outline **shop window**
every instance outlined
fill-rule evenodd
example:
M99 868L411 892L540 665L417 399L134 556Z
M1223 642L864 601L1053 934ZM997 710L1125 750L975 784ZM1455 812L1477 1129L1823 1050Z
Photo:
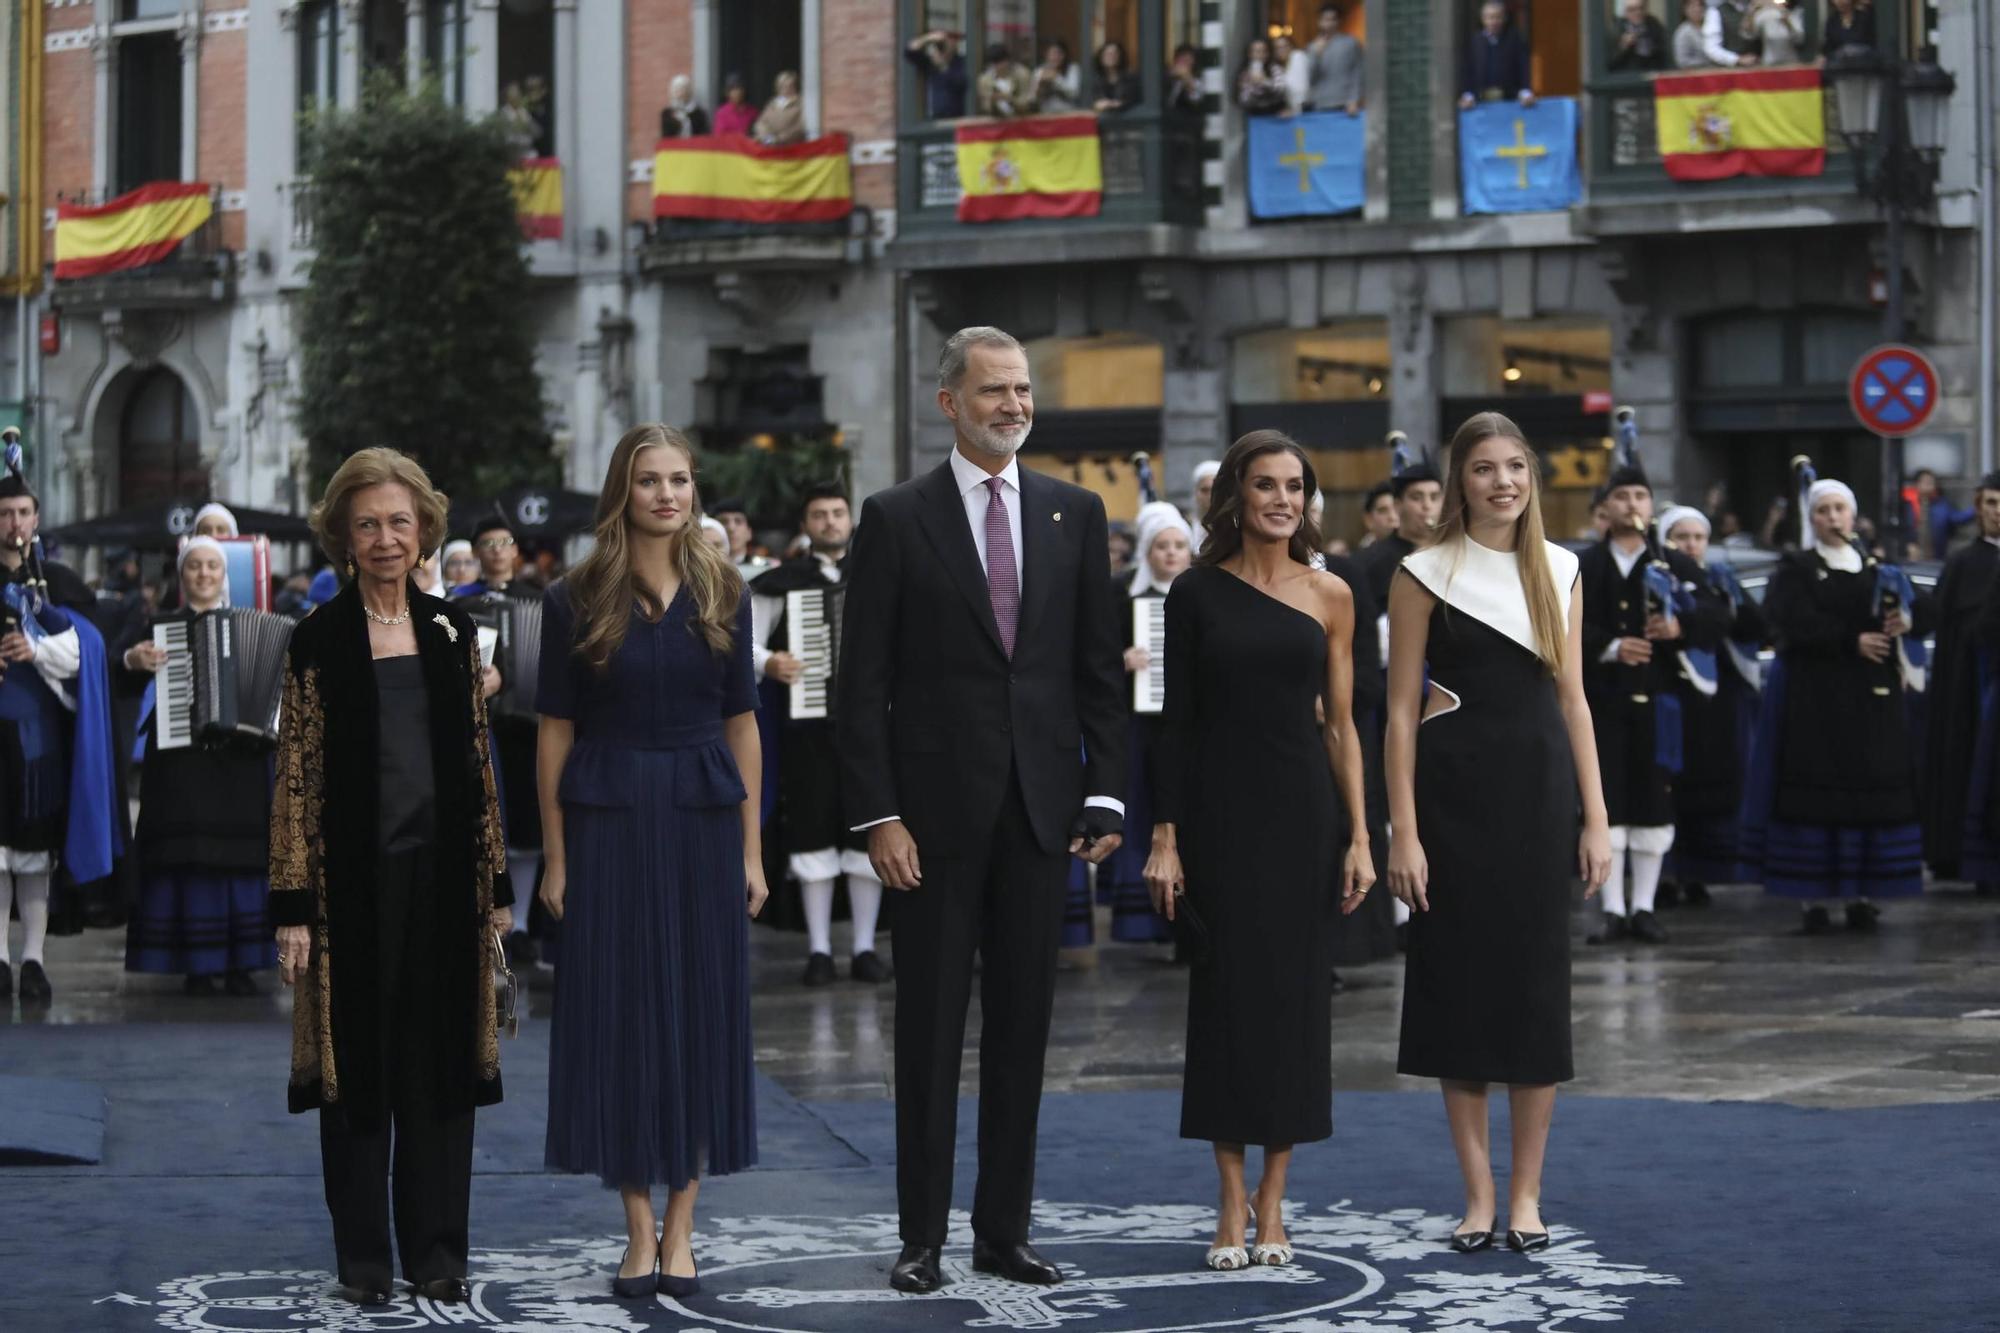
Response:
M182 179L182 68L178 35L168 31L121 37L118 42L116 139L116 193L123 193L150 182Z
M1037 339L1026 344L1037 412L1150 408L1162 407L1163 351L1159 343L1137 335L1110 334L1094 337Z
M724 95L726 80L733 75L743 79L749 104L761 108L772 98L778 73L789 71L801 75L802 39L800 5L794 0L770 0L766 3L717 5L715 96L718 104Z
M1528 321L1507 321L1489 316L1452 319L1444 323L1444 381L1458 394L1498 397L1574 397L1610 391L1610 331L1605 321L1594 319L1547 318Z
M1778 314L1749 314L1704 320L1696 337L1696 387L1703 389L1734 389L1775 386L1785 383L1785 317Z
M513 129L519 153L523 156L554 156L555 126L554 10L552 0L503 0L499 10L497 56L500 114ZM724 13L742 6L727 6Z

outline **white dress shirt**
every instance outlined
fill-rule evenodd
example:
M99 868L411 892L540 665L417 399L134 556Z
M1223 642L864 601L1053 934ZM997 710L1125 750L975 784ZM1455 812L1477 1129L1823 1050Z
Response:
M975 548L982 570L988 567L986 520L991 494L985 483L992 476L954 448L949 461L955 483L958 487ZM1008 528L1014 554L1017 580L1025 580L1026 574L1023 564L1021 497L1018 460L1010 457L1003 470L997 474L1001 481L1000 495L1007 514ZM1086 798L1084 805L1106 808L1122 816L1126 808L1121 800L1109 796L1093 795ZM900 816L892 816L855 827L857 831L895 820Z

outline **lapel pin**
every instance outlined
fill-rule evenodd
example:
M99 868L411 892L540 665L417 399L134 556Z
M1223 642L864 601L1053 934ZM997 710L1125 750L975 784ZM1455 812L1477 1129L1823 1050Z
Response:
M1053 521L1060 523L1063 516L1059 510L1052 515Z

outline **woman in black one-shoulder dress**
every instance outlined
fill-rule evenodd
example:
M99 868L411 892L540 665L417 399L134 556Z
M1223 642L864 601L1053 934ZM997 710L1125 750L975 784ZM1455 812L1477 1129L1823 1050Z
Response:
M1351 716L1353 605L1346 583L1308 563L1319 542L1304 512L1317 484L1300 446L1276 431L1257 431L1236 442L1225 459L1210 502L1211 533L1196 567L1178 576L1167 598L1166 701L1154 771L1152 849L1144 874L1157 905L1191 935L1191 975L1181 1135L1212 1141L1221 1179L1219 1222L1207 1265L1217 1269L1290 1262L1283 1221L1283 1196L1291 1148L1331 1135L1331 926L1337 910L1354 911L1372 885L1359 747ZM1263 1175L1253 1196L1244 1187L1245 1146L1264 1147ZM1245 1218L1254 1205L1257 1245L1246 1251Z
M1451 443L1439 541L1405 558L1391 589L1387 775L1391 813L1390 886L1412 908L1398 1072L1439 1078L1466 1189L1465 1217L1450 1243L1465 1253L1491 1245L1496 1201L1488 1147L1487 1085L1509 1084L1513 1138L1508 1245L1522 1251L1544 1249L1549 1237L1539 1213L1541 1171L1556 1084L1572 1077L1569 946L1570 880L1580 873L1592 894L1610 871L1609 831L1589 713L1582 686L1576 556L1544 540L1539 508L1537 463L1517 427L1498 413L1480 413L1464 423Z

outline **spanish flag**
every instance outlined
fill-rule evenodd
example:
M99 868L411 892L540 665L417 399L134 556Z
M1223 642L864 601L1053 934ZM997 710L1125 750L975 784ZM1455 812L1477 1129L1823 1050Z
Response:
M960 222L982 222L1034 218L1096 217L1101 207L1103 181L1097 119L1093 114L1036 117L960 124L956 131L956 151L961 194L957 215Z
M1817 176L1824 170L1825 134L1821 71L1808 68L1725 70L1654 78L1658 145L1665 171L1676 180L1712 180L1740 175Z
M154 264L168 257L185 238L197 230L212 217L211 187L204 183L161 182L144 185L103 205L58 207L54 241L55 277L60 280L89 277Z
M562 238L564 213L562 165L557 158L528 158L520 161L508 174L516 199L517 213L523 236L530 240Z
M697 136L660 140L656 145L653 186L654 217L721 220L755 223L834 222L850 216L853 207L848 138L839 133L800 143L780 146L763 145L745 136Z

